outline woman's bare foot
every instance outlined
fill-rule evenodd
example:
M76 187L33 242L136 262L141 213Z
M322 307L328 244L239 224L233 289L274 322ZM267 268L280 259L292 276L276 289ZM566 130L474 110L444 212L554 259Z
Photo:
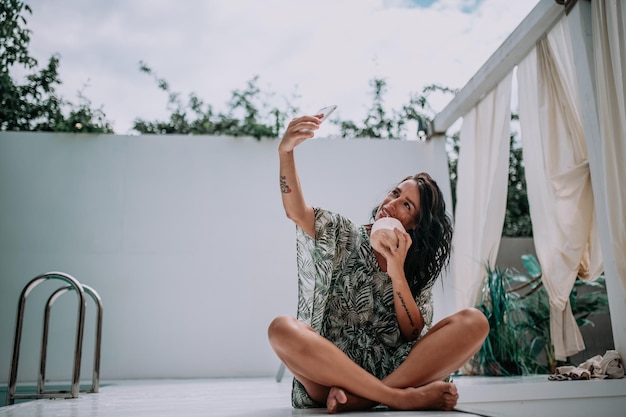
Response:
M332 387L328 393L327 402L327 412L330 414L334 414L340 412L347 411L364 410L369 409L377 405L375 402L354 395L338 387Z
M398 404L388 404L391 408L401 410L437 410L450 411L455 407L458 400L458 392L456 386L452 383L440 381L436 381L429 384L415 388L407 388L402 391L404 391Z

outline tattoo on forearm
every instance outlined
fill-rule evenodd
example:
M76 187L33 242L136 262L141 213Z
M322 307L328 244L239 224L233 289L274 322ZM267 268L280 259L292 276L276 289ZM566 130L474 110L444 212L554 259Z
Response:
M403 297L402 296L401 292L397 291L396 293L406 313L410 323L412 327L415 327L415 325L411 315L405 302Z
M291 193L292 190L291 190L286 181L286 176L280 176L280 184L281 192L284 193Z

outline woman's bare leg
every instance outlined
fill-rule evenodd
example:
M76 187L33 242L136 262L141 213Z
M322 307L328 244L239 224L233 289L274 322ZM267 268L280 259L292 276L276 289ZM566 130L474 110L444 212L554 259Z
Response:
M459 312L438 322L413 348L403 363L383 380L384 385L396 388L417 387L426 386L431 383L442 380L458 369L478 351L489 331L489 325L484 315L478 309L467 309ZM328 404L337 411L362 409L374 406L370 401L338 388L334 388L329 391Z
M322 404L332 387L340 387L355 396L370 400L372 405L383 403L395 409L413 410L430 409L451 409L456 402L456 389L453 384L438 381L421 388L390 387L357 365L332 343L312 330L309 326L291 317L281 316L273 321L267 331L271 345L278 356L304 386L313 400ZM341 411L339 406L334 410L329 407L329 412Z
M489 332L489 324L483 313L474 308L467 308L437 322L422 339L418 341L402 364L383 380L387 385L394 387L421 386L430 382L444 379L464 365L480 348Z
M275 319L270 325L268 332L269 341L277 355L285 365L304 386L312 399L321 404L325 403L329 391L332 386L352 387L352 380L361 380L365 388L359 391L365 396L369 390L383 392L390 395L393 390L385 386L380 381L350 360L344 353L328 340L318 334L309 326L293 317L282 316Z

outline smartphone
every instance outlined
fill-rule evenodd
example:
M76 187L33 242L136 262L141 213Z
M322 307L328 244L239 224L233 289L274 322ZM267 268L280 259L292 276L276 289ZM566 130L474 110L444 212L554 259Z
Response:
M315 113L314 114L314 115L323 114L322 118L321 119L322 122L328 118L337 108L337 105L330 105L332 106L327 106L322 108Z

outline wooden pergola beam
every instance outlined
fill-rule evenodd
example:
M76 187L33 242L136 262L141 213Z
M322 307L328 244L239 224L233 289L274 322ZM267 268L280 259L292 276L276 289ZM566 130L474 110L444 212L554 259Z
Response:
M454 98L433 120L429 129L428 136L445 133L449 127L466 114L508 74L532 49L536 43L540 39L555 25L565 12L565 7L554 0L541 0L521 23L483 65Z

